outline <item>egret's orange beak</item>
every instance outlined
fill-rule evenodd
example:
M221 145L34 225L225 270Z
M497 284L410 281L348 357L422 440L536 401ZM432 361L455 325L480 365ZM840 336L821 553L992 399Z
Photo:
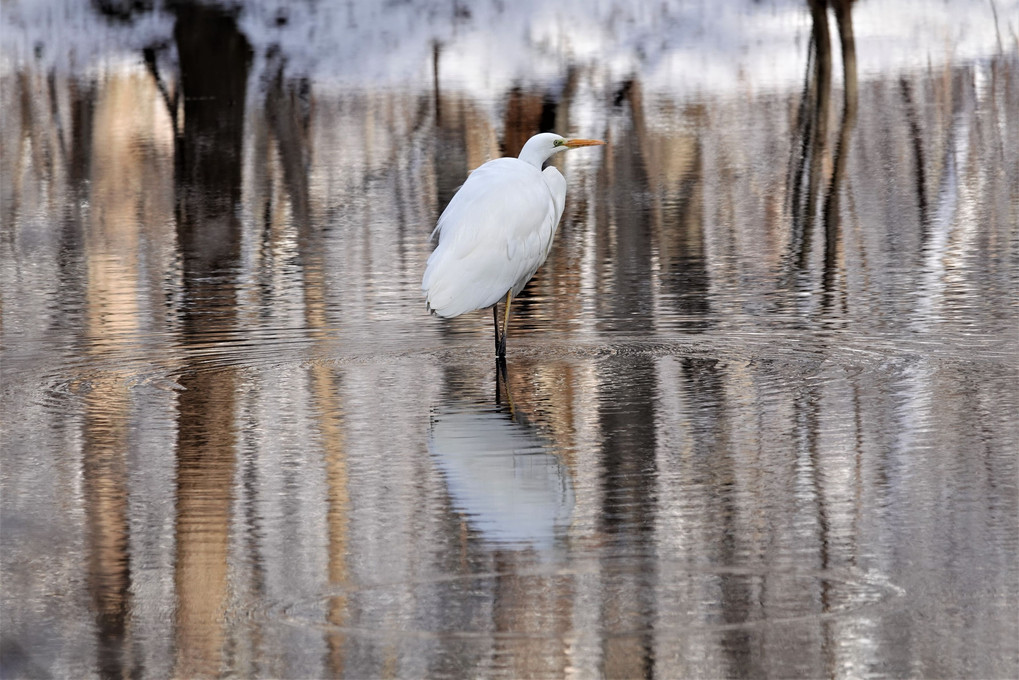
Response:
M573 148L598 145L606 145L605 141L590 139L572 139L564 141L564 145L569 148Z

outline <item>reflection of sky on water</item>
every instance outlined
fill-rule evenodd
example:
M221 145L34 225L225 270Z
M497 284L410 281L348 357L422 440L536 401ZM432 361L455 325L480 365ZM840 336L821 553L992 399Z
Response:
M552 551L556 537L561 537L568 526L574 502L574 496L569 473L535 430L519 423L508 412L485 407L474 407L447 404L432 414L428 440L429 450L444 476L454 508L490 543L511 548L532 548L544 555Z

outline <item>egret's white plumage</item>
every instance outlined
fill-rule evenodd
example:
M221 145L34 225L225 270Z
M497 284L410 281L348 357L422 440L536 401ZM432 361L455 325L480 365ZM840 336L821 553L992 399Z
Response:
M441 215L434 232L439 238L439 244L429 258L422 284L430 309L441 317L452 317L495 304L511 290L515 297L547 257L563 209L565 194L565 178L554 168L541 170L518 159L502 158L487 163L475 170Z
M566 180L555 167L542 168L543 163L554 154L569 148L604 143L596 140L568 140L551 132L534 135L523 147L518 158L501 158L487 162L472 172L442 213L433 232L440 242L428 259L421 286L429 308L438 315L446 318L495 305L505 296L509 300L520 292L548 256L565 204Z

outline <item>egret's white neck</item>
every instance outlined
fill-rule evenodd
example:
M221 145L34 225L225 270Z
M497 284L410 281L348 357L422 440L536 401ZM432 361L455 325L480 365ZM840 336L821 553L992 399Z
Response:
M541 170L544 162L557 152L564 149L566 147L557 147L551 142L558 137L554 134L544 133L535 136L531 138L525 143L518 156L519 159L532 165Z

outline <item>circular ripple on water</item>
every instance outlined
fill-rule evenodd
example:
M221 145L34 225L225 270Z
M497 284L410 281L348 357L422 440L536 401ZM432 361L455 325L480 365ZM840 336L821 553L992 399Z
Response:
M570 567L443 575L411 581L369 583L339 587L304 600L277 607L275 614L289 624L357 635L438 638L552 638L571 639L582 633L570 625L570 616L580 616L576 624L592 625L592 615L602 638L627 637L651 632L680 634L700 632L752 630L862 616L902 595L902 590L879 575L856 570L770 571L760 568L684 568L609 559Z

